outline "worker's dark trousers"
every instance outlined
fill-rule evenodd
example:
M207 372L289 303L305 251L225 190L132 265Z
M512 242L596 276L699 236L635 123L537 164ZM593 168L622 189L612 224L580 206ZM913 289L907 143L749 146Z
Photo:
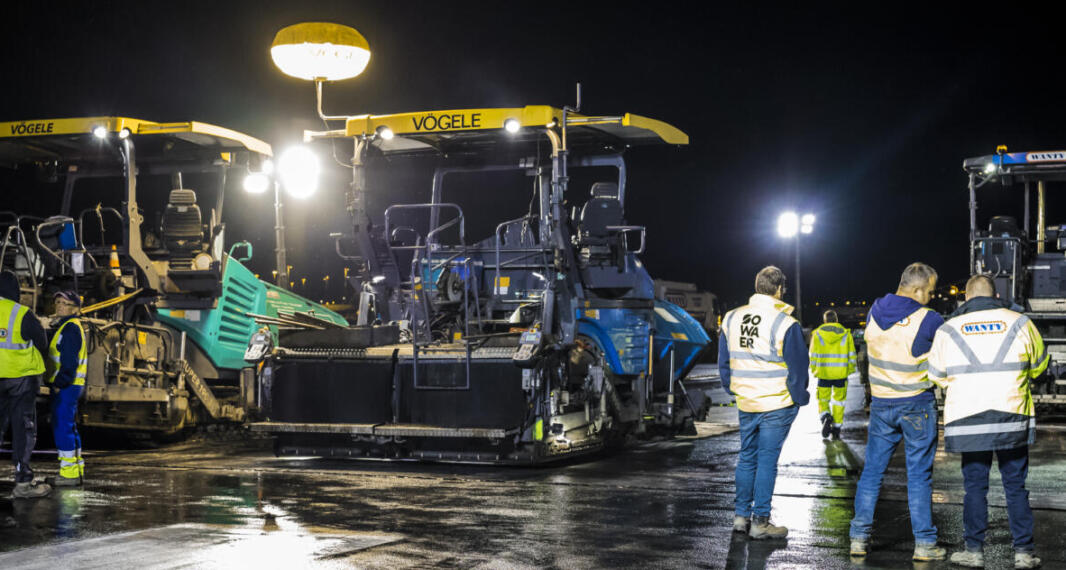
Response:
M36 398L40 384L40 375L15 378L0 378L0 441L6 428L10 427L12 446L12 459L15 466L16 482L29 482L33 480L33 473L30 467L31 454L35 446L37 425L36 418Z

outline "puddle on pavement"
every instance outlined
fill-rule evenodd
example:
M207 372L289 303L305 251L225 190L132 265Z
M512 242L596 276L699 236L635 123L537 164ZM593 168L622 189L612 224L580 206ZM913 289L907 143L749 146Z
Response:
M267 517L260 528L187 523L85 539L65 541L0 554L0 567L28 570L51 570L58 566L84 569L113 568L119 560L124 567L139 568L227 568L302 567L325 568L348 566L339 559L364 550L399 541L403 537L395 535L358 533L318 527L304 527L290 521Z

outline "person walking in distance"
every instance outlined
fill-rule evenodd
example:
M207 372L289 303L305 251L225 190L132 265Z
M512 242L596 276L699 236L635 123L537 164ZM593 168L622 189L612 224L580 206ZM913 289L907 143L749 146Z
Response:
M817 391L820 419L822 425L821 434L823 438L829 438L831 433L833 440L839 440L844 416L848 377L856 370L857 357L853 338L849 330L838 323L837 313L831 309L823 312L823 324L812 332L810 343L810 370L818 381Z
M946 558L946 549L937 546L937 529L932 522L932 472L938 434L936 403L932 385L927 376L927 358L936 330L945 322L939 315L925 306L936 286L937 272L924 263L912 263L903 272L896 292L877 299L871 307L865 332L872 397L864 468L856 488L853 518L850 525L851 553L852 557L865 557L872 534L875 510L884 474L894 452L901 441L904 445L907 474L908 503L915 546L912 558L917 561L940 560Z
M777 473L777 464L783 444L800 407L808 403L808 355L800 324L791 315L794 308L782 301L785 290L785 275L778 267L768 266L757 273L754 293L747 304L728 312L723 318L722 336L719 340L719 369L723 388L737 400L741 441L736 470L736 490L734 528L735 532L747 532L752 539L785 538L789 530L770 521L771 504Z

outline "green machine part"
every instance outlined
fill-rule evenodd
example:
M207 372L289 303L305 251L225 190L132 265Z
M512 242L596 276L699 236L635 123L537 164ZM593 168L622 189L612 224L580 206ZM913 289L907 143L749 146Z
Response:
M237 259L227 255L223 259L222 292L215 309L204 310L158 309L159 321L186 333L189 340L198 345L218 369L239 369L248 365L243 358L249 340L259 327L248 313L277 317L279 310L289 313L296 312L313 312L314 316L345 326L347 322L341 315L293 293L260 280ZM276 334L276 327L271 326L272 331Z

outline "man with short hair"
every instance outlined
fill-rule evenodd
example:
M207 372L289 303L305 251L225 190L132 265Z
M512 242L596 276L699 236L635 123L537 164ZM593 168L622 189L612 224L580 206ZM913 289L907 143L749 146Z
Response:
M820 420L822 424L821 434L824 439L832 436L832 440L839 440L844 414L844 403L846 399L848 376L856 370L857 357L853 338L849 330L839 324L838 316L835 310L826 310L823 315L823 324L812 332L810 343L810 368L813 375L818 379L817 394L819 405Z
M917 561L940 560L946 558L946 550L937 546L937 530L932 520L932 472L938 434L936 402L932 385L927 376L927 358L935 333L944 321L938 314L924 306L930 299L937 282L937 271L923 263L912 263L903 272L896 292L877 299L870 309L864 336L867 346L872 399L864 468L857 486L850 530L851 541L850 554L855 557L865 557L873 525L874 513L883 477L893 454L900 442L904 443L908 485L908 500L912 530L915 540L913 559Z
M951 563L977 568L984 567L983 549L988 522L987 495L993 453L997 458L1006 498L1009 524L1013 539L1014 567L1020 569L1038 568L1042 561L1034 555L1033 517L1025 486L1028 470L1028 447L1035 441L1035 416L1029 381L1045 372L1050 359L1040 334L1029 318L1008 308L1010 304L995 298L995 282L986 275L974 275L966 285L966 301L937 332L929 356L929 378L945 389L944 424L946 451L960 453L965 491L963 514L965 549L951 555Z
M43 351L48 344L43 328L31 309L19 303L21 291L17 275L9 271L2 271L0 275L0 435L10 422L12 438L12 458L15 468L15 486L12 492L12 498L36 498L48 495L51 490L50 485L35 483L30 461L36 441L36 397L39 390L41 374L45 371Z
M76 425L77 405L85 386L88 359L84 328L78 316L82 301L75 290L58 291L54 296L56 316L58 320L54 327L56 331L49 346L49 352L54 368L47 380L51 393L52 426L60 467L55 483L57 487L82 485L84 480L84 462L81 455L81 440Z
M757 273L754 293L747 304L729 312L724 316L719 348L719 370L723 388L737 399L741 444L736 470L736 490L734 532L747 532L752 539L787 537L788 528L774 525L770 520L771 504L781 449L800 407L808 403L808 356L800 324L790 315L794 308L781 300L785 292L785 275L778 267L768 266Z

